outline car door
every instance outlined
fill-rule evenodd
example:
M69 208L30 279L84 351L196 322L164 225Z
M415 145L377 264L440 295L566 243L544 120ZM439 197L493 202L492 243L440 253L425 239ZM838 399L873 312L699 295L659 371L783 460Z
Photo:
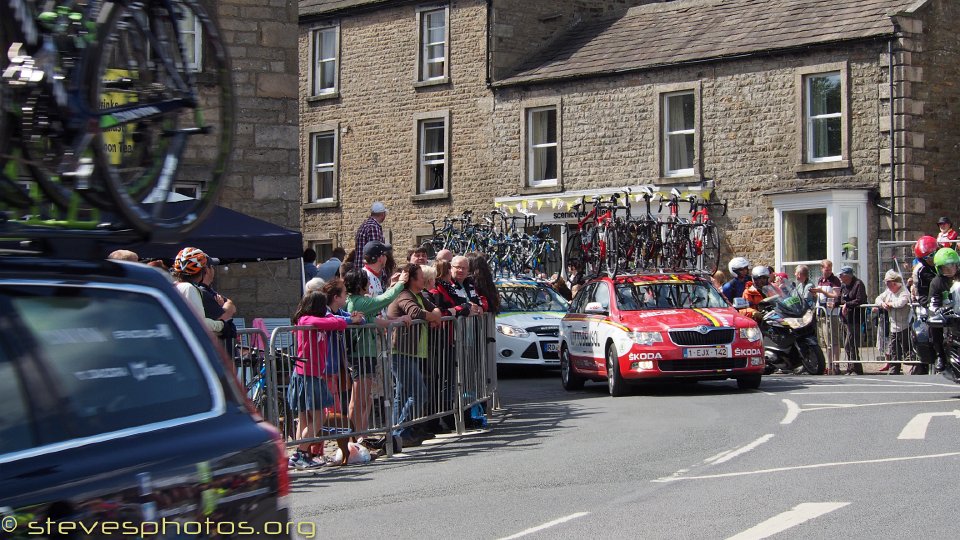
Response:
M602 336L608 327L603 323L607 319L607 315L597 314L587 314L587 330L588 337L587 342L590 348L589 355L596 363L597 369L605 365L605 351L603 350L604 340ZM595 284L590 298L589 303L594 304L599 304L602 309L608 314L610 309L610 287L606 282L600 281Z
M584 312L585 305L590 301L595 284L586 284L578 293L571 305L568 316L565 320L567 343L571 356L580 357L589 355L589 348L585 346L585 337L587 334L587 321Z

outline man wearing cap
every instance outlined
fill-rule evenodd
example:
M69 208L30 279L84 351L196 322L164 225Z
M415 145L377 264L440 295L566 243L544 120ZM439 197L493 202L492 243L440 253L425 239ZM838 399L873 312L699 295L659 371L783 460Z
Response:
M957 244L955 242L960 236L952 227L951 219L945 216L938 219L937 223L940 231L937 237L937 241L940 247L947 247L954 248Z
M178 291L184 298L198 316L203 319L208 329L215 333L223 332L224 321L206 317L203 303L202 294L199 284L203 277L204 269L208 267L211 261L202 250L191 247L185 247L177 254L173 266L173 274L176 281L175 286Z
M370 242L375 241L385 243L385 239L382 228L382 224L386 217L387 209L383 202L378 201L373 203L370 216L361 224L356 233L355 238L355 245L356 253L362 254L365 246ZM361 257L357 257L355 264L357 268L362 267L363 262Z
M379 241L373 240L364 245L362 252L363 270L367 276L369 284L367 297L377 297L383 294L385 289L382 280L382 273L387 260L387 254L391 251L391 246ZM386 317L386 308L381 311L384 317Z
M839 276L841 283L841 287L839 299L841 318L846 329L844 343L844 348L848 363L845 374L863 374L863 367L860 361L860 329L863 318L863 312L859 307L866 303L866 291L863 282L856 277L852 266L843 266L840 270Z
M887 343L886 355L891 361L889 375L901 375L901 361L909 349L909 336L908 332L910 315L910 296L903 284L902 276L896 271L891 269L886 272L884 279L886 289L874 300L877 308L886 312L889 322L889 337Z

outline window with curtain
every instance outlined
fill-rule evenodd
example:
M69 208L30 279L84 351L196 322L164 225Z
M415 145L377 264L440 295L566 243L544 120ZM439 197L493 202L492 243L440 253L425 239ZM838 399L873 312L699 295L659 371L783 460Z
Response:
M827 257L827 209L820 209L793 211L786 211L782 213L782 261L783 270L792 276L797 265L805 264L810 268L812 278L819 277L819 261Z
M533 186L553 185L557 183L558 159L557 107L542 107L528 110L526 119L528 144L527 152L528 168L528 185Z
M695 146L695 123L696 119L695 108L695 97L693 91L687 91L667 94L663 95L662 111L663 139L662 143L663 155L663 170L665 176L685 176L694 174Z
M195 72L200 72L202 68L202 28L195 15L189 15L180 18L177 23L180 38L189 69Z
M441 119L425 120L419 122L418 151L419 156L418 179L418 193L442 192L445 188L446 156L446 128L445 121Z
M312 95L321 95L335 93L337 89L337 69L338 37L337 26L315 30L314 34L313 55L314 59Z
M311 147L312 159L312 167L308 198L308 203L331 201L335 199L336 149L336 137L334 131L325 131L313 134Z
M424 11L420 13L420 75L419 80L424 81L444 78L447 73L446 64L447 8L435 9L437 10Z
M805 118L807 161L811 163L842 160L842 113L841 76L840 71L806 76L805 81Z

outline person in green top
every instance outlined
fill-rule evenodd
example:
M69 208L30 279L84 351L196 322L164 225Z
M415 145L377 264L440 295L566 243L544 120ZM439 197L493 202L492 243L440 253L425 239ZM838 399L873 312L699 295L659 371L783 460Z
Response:
M369 327L357 329L347 329L347 337L351 345L347 361L350 375L352 380L351 397L347 411L355 431L361 432L368 429L370 412L372 405L372 394L373 376L376 370L377 354L377 329ZM388 322L378 317L381 311L403 292L409 274L402 273L397 284L376 297L366 296L369 288L369 280L363 269L348 271L343 281L348 295L346 308L349 313L361 312L367 321L375 321L377 326L384 327ZM405 317L405 323L411 320Z

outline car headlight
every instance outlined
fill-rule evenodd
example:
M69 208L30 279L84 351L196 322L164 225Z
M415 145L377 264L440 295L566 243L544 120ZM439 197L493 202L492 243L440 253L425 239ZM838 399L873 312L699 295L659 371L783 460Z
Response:
M760 329L757 327L748 327L744 328L739 328L739 335L741 339L745 339L752 342L762 340L762 335Z
M651 345L655 343L659 343L663 341L662 333L658 332L631 332L630 335L635 344L642 345Z
M510 325L501 323L496 324L496 330L500 333L507 336L514 337L528 337L529 333L525 329Z

